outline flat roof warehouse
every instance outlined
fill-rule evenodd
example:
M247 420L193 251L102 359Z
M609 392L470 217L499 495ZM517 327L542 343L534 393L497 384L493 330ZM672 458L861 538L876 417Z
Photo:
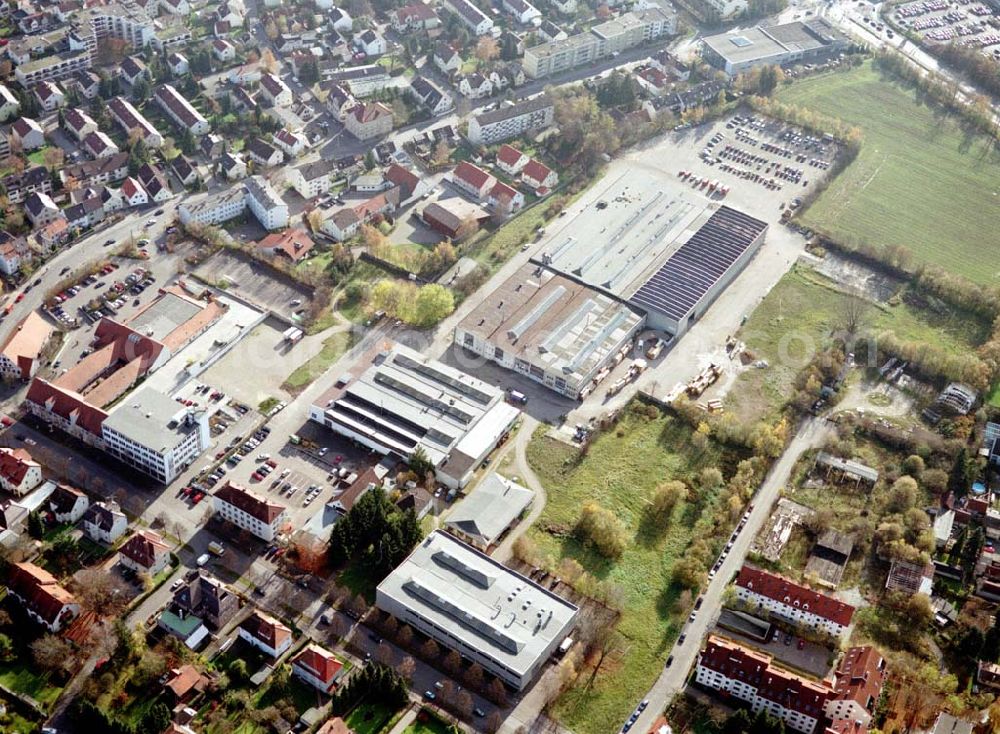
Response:
M579 611L577 607L536 583L442 531L435 531L422 541L406 559L379 584L376 592L378 607L440 639L450 647L456 647L465 655L483 664L485 668L521 690L525 687L572 628Z
M501 390L451 367L430 359L403 345L389 344L374 347L358 359L359 374L346 374L310 408L310 419L383 453L408 458L420 447L437 470L439 480L451 487L461 487L469 480L472 471L508 432L519 414L519 410L506 403Z

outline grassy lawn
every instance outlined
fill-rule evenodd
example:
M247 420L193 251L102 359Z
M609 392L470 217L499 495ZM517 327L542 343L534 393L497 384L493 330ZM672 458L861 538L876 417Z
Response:
M628 409L617 426L594 440L585 459L575 462L576 448L539 435L529 445L528 458L549 494L544 512L529 533L543 555L548 555L557 564L564 558L576 559L590 574L621 586L625 598L619 628L627 649L602 671L591 687L572 688L556 703L556 714L566 727L580 734L604 734L618 729L634 702L640 699L657 676L682 624L674 605L680 592L671 580L672 567L690 542L698 512L689 503L680 503L666 529L645 521L647 501L659 483L672 478L690 479L704 467L719 466L728 477L740 457L712 443L701 453L692 446L690 428L671 417L650 418ZM614 513L634 536L619 561L608 561L580 543L571 532L579 517L582 504L593 500ZM584 670L583 681L590 677Z
M492 270L496 269L514 255L523 244L536 240L535 229L545 224L546 220L544 213L547 207L544 203L521 213L491 234L474 242L467 252L462 250L463 255L470 256Z
M796 265L772 290L754 311L738 335L757 359L768 360L767 369L749 369L741 374L727 396L727 409L735 411L738 417L747 420L775 414L792 394L794 380L813 352L826 346L832 333L840 327L846 297L833 282L807 266ZM980 320L953 312L936 312L909 305L902 299L900 305L892 306L871 303L865 315L866 326L874 334L891 331L901 340L917 342L925 341L956 354L968 353L984 341L988 333L988 325Z
M27 157L30 162L35 165L45 165L44 156L46 151L50 146L46 145L31 152Z
M0 684L14 692L30 696L46 707L52 705L61 693L62 687L51 685L47 676L32 669L31 664L25 661L30 660L30 653L25 653L25 660L20 662L0 663Z
M345 353L353 346L355 336L350 332L337 332L326 339L320 352L289 375L282 387L287 391L294 394L300 392L322 374Z
M402 734L454 734L457 730L431 713L424 710L420 713L425 717L425 721L416 720L407 727Z
M844 242L866 242L875 246L904 245L912 251L917 262L933 264L982 284L1000 283L1000 270L983 262L983 247L1000 243L1000 206L996 205L1000 181L1000 154L990 150L984 136L967 135L955 120L926 105L915 90L879 73L869 61L855 70L818 75L781 88L779 99L861 127L864 139L858 158L837 178L804 215L804 222L826 231Z
M383 728L395 715L396 710L381 703L375 702L365 702L354 708L346 718L345 722L350 730L357 734L378 734Z

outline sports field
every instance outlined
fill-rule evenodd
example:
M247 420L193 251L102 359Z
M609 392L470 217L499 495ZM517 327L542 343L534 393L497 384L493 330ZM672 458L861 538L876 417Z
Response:
M875 246L904 245L914 254L914 264L929 263L983 284L1000 284L1000 269L995 260L1000 251L1000 151L989 147L985 136L966 134L957 120L927 106L917 91L881 73L868 61L857 69L821 75L793 83L780 91L779 99L857 125L863 130L864 141L857 159L837 177L804 216L804 221L849 244L868 243Z

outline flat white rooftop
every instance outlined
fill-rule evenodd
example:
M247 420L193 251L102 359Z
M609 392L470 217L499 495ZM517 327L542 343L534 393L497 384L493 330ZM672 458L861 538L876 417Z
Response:
M264 313L220 291L214 291L214 296L219 303L228 307L219 319L203 333L195 338L161 367L148 377L142 385L171 396L202 370L205 362L221 352L228 350L266 316Z
M379 599L388 598L412 611L449 635L521 676L525 675L556 645L571 631L578 611L578 607L443 531L435 531L422 541L405 561L380 583L377 590Z

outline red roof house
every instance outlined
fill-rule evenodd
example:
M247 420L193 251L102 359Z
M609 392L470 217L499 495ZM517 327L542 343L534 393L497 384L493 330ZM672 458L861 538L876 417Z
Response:
M343 665L332 653L315 644L311 644L306 647L292 660L292 673L305 682L323 692L329 692L334 686L342 671Z

